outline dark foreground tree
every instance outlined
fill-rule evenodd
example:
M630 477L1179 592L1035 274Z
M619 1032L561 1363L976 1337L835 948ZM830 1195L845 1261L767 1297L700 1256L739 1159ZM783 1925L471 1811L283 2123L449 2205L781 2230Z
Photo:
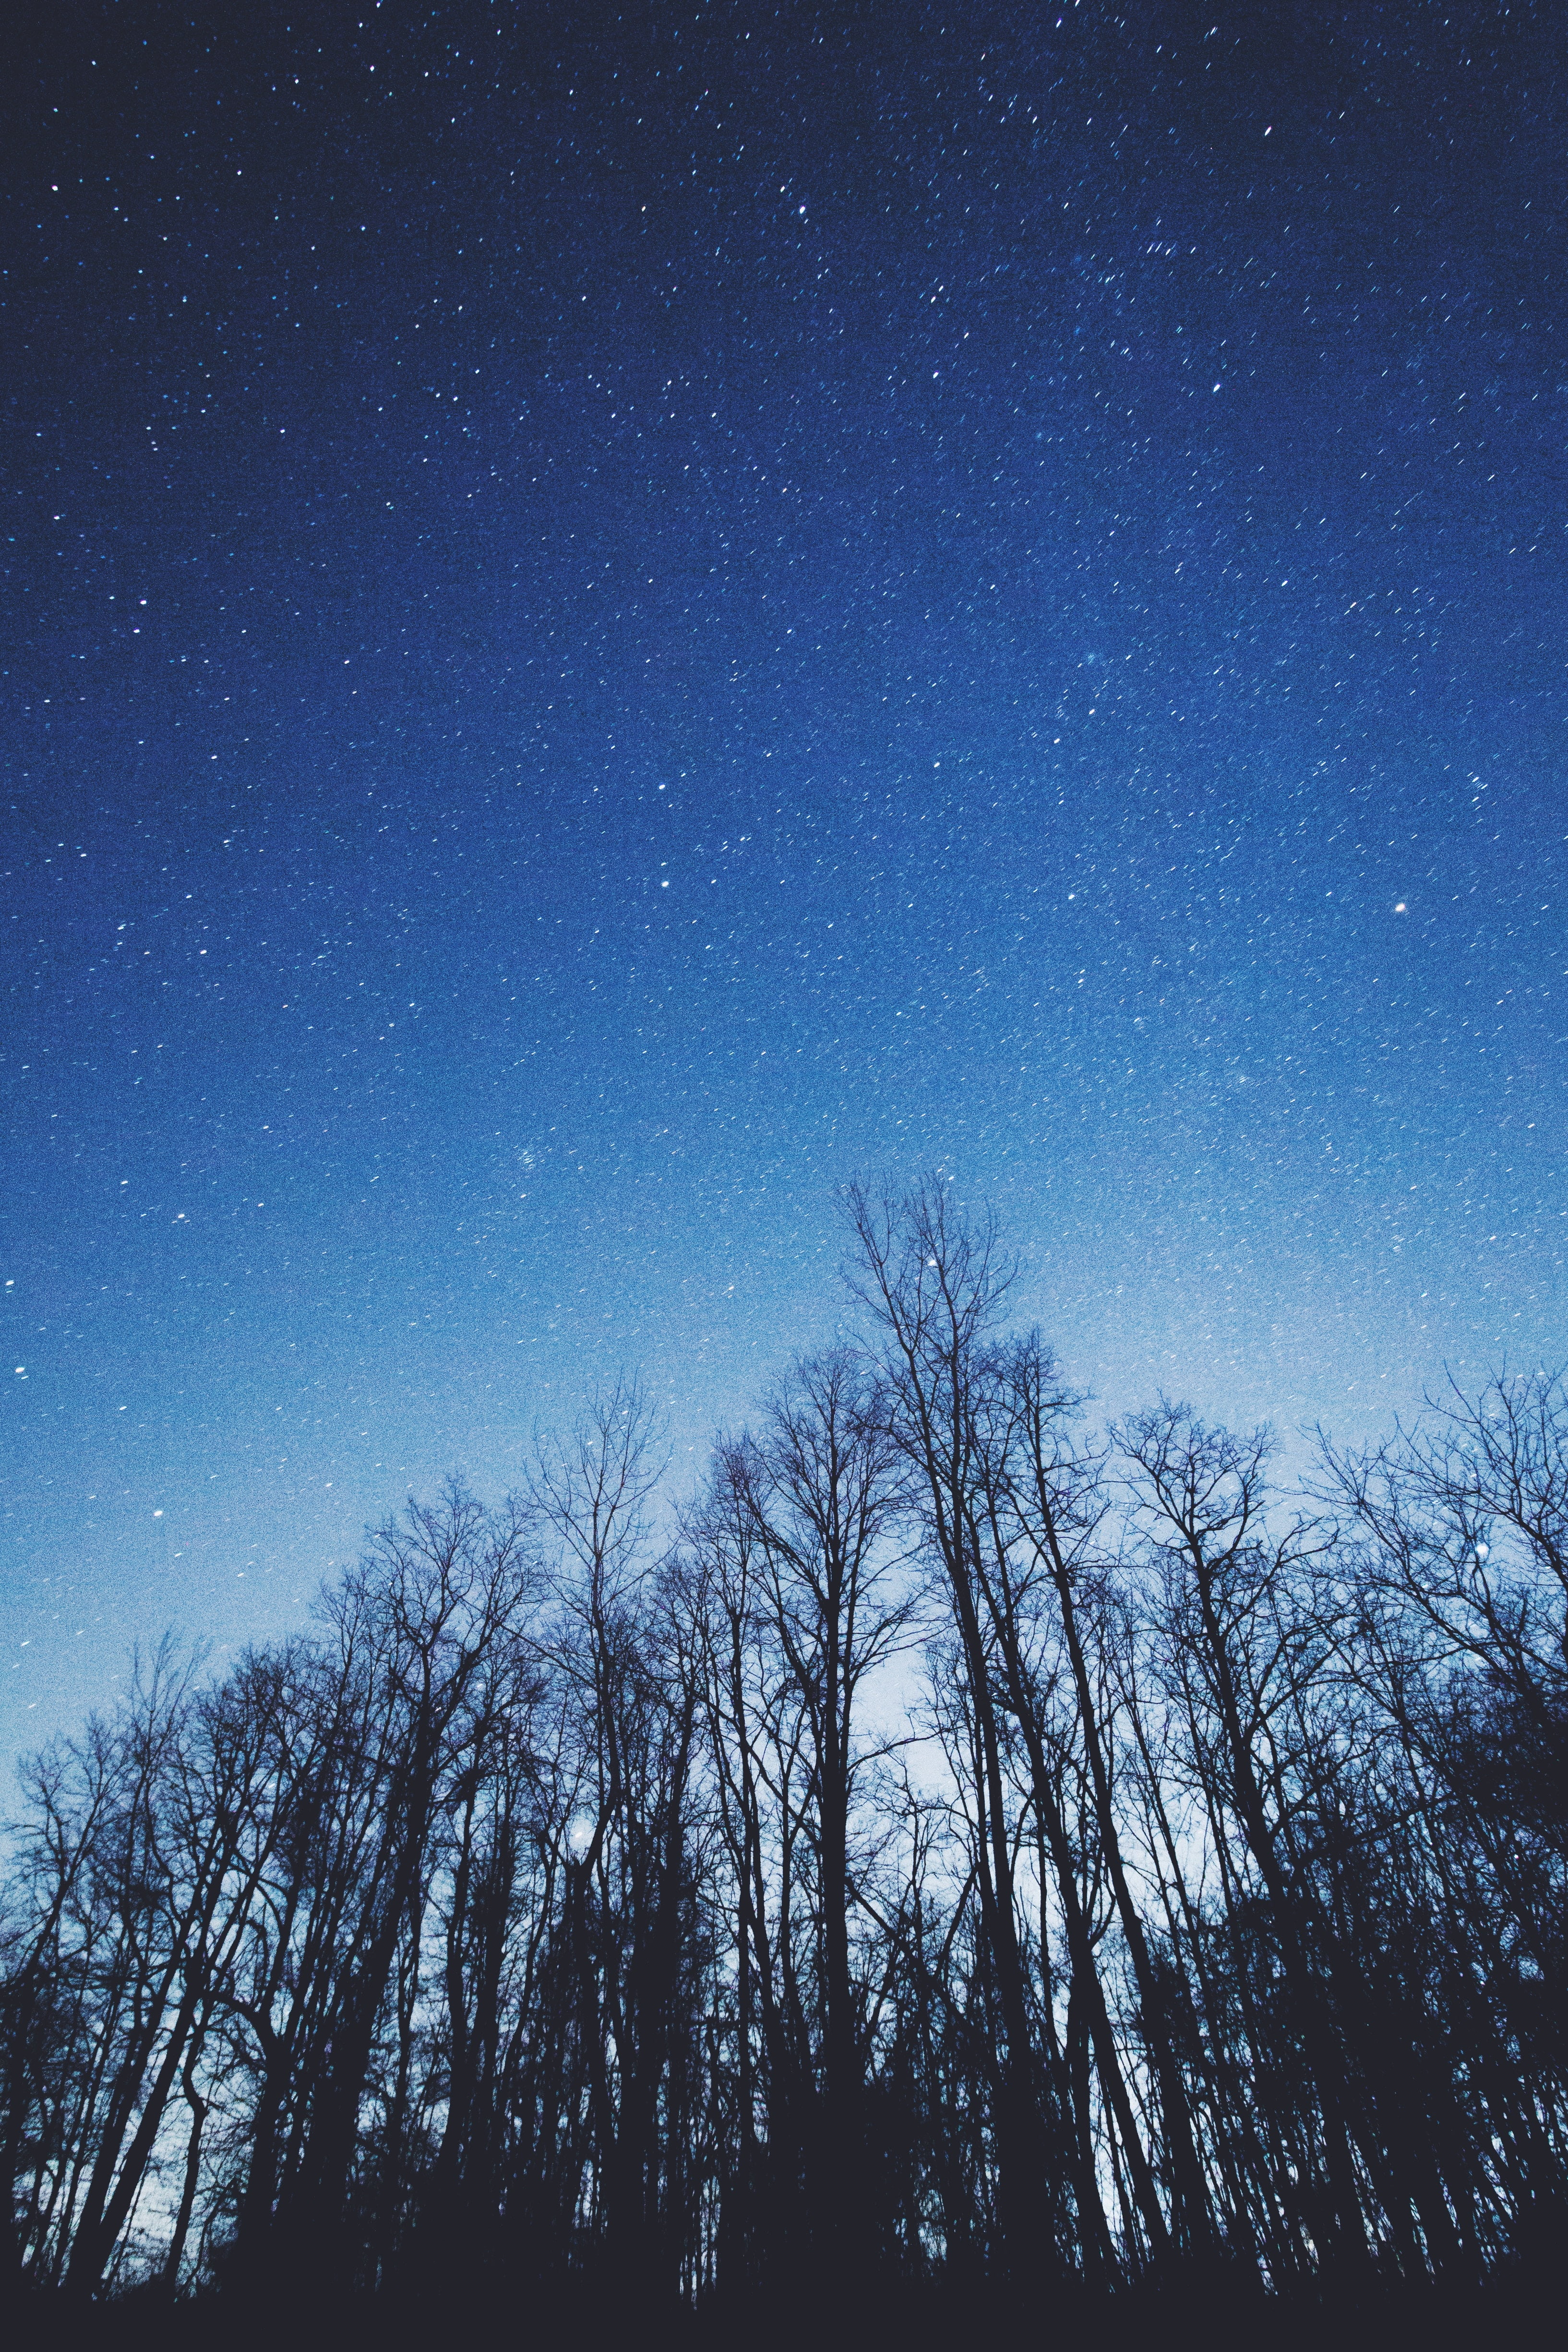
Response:
M1568 2217L1568 1399L1561 1379L1501 1377L1362 1455L1325 1447L1310 1495L1276 1494L1266 1435L1235 1436L1166 1402L1096 1439L1039 1337L1007 1328L1008 1265L936 1180L907 1194L849 1197L858 1340L795 1365L748 1431L720 1443L699 1496L668 1517L644 1405L621 1389L540 1455L524 1493L490 1513L458 1486L382 1530L301 1637L256 1651L213 1680L161 1654L118 1711L27 1766L0 1925L0 2142L5 2170L4 2285L92 2306L132 2290L169 2305L215 2289L235 2312L358 2293L425 2315L484 2294L517 2313L591 2288L636 2315L749 2302L833 2336L862 2291L933 2311L989 2293L1062 2326L1085 2297L1292 2295L1466 2294L1560 2246Z

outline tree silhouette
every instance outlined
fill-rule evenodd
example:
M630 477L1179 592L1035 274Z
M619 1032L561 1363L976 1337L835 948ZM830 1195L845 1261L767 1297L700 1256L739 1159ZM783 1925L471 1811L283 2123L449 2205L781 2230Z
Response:
M122 1706L28 1763L11 1837L0 1981L0 2137L9 2185L3 2263L11 2294L225 2296L235 2311L361 2293L427 2315L465 2297L595 2295L626 2315L739 2305L836 2328L873 2294L1010 2297L1011 2307L1239 2288L1293 2297L1468 2292L1548 2255L1568 2211L1568 1394L1560 1377L1502 1375L1360 1454L1324 1445L1307 1487L1275 1493L1267 1433L1238 1436L1165 1401L1097 1436L1039 1334L1007 1328L1010 1270L990 1223L967 1222L936 1181L846 1200L856 1336L792 1365L740 1433L719 1438L697 1495L670 1499L646 1402L623 1384L540 1449L520 1495L488 1512L458 1483L377 1531L304 1633L211 1675L164 1648L140 1671Z

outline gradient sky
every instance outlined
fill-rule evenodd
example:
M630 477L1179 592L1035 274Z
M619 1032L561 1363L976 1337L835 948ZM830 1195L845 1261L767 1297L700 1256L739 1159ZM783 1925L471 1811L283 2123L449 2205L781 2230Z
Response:
M1568 430L1563 17L1552 6L213 6L42 9L12 62L5 245L5 1346L0 1741L29 1743L119 1687L131 1645L172 1624L217 1654L302 1616L317 1581L402 1494L459 1466L494 1496L595 1381L639 1368L665 1412L677 1485L787 1357L835 1328L838 1183L937 1165L1000 1213L1022 1259L1019 1300L1110 1411L1174 1390L1217 1414L1370 1434L1442 1373L1563 1359Z

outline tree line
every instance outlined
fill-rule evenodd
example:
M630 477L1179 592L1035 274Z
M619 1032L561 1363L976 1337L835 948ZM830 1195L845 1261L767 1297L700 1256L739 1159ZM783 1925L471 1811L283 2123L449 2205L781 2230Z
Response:
M1224 2273L1286 2296L1358 2279L1472 2286L1562 2234L1568 2179L1568 1393L1561 1378L1500 1376L1363 1453L1323 1444L1312 1477L1278 1492L1266 1434L1235 1435L1166 1401L1097 1434L1039 1334L1013 1328L998 1236L934 1180L904 1195L849 1194L857 1340L795 1363L747 1431L718 1441L701 1491L654 1543L661 1465L644 1402L625 1386L539 1453L523 1493L487 1511L459 1484L382 1528L302 1635L253 1650L215 1680L161 1652L120 1709L28 1763L5 1897L0 2075L7 2280L89 2300L121 2291L266 2294L283 2282L413 2294L444 2279L609 2279L667 2303L789 2292L805 2280L942 2280L1026 2294Z

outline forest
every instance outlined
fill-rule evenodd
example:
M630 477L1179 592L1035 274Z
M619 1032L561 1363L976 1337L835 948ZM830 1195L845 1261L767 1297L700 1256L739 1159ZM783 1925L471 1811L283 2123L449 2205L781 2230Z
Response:
M569 2308L694 2329L748 2311L872 2342L854 2315L1010 2311L1040 2343L1097 2311L1438 2307L1546 2274L1568 2221L1568 1388L1547 1371L1435 1387L1426 1412L1361 1452L1328 1442L1285 1480L1266 1432L1233 1433L1168 1401L1098 1429L1038 1333L1018 1328L1004 1239L938 1181L847 1194L843 1343L794 1363L743 1429L716 1441L699 1491L671 1502L653 1415L629 1382L539 1446L520 1492L488 1508L458 1482L386 1523L302 1632L213 1674L170 1646L144 1662L123 1705L28 1761L9 1832L0 2002L6 2293L38 2312L282 2313L362 2305L392 2316L484 2308L521 2343Z

